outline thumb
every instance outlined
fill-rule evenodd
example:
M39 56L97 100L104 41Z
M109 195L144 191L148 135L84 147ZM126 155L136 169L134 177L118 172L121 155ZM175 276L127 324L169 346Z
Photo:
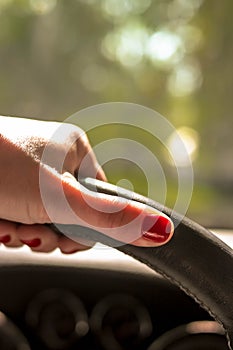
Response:
M171 220L164 214L152 208L140 203L122 198L88 190L83 186L69 173L61 175L50 174L50 186L46 185L47 189L46 196L41 196L47 201L43 201L48 214L50 221L60 224L66 224L79 225L93 229L114 239L125 243L129 243L138 246L159 246L169 241L174 231L174 226Z

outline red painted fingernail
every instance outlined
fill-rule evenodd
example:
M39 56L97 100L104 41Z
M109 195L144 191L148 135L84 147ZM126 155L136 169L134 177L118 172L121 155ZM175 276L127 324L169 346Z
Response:
M157 243L162 243L164 242L168 239L171 234L173 230L173 225L171 221L167 218L163 216L157 215L153 215L153 214L145 217L145 218L142 225L142 234L143 238L150 240Z
M30 240L21 240L22 243L27 245L32 248L36 248L37 247L41 244L41 240L37 238Z
M1 237L0 238L0 242L6 244L4 243L9 243L11 239L11 236L10 235L6 235Z

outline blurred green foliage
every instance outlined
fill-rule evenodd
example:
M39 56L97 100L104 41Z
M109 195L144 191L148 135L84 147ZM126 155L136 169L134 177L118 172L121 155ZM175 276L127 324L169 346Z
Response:
M188 214L194 219L208 226L233 227L232 203L233 195L233 120L232 116L233 104L233 23L232 19L233 2L228 0L70 0L0 0L0 114L32 117L47 120L63 120L68 116L85 107L106 102L118 101L137 103L151 108L162 114L178 128L185 128L191 150L195 175L195 183L193 195ZM127 137L135 139L150 149L162 163L167 181L167 204L172 207L177 197L177 182L174 170L166 161L161 145L143 131L126 129L116 125L91 131L89 136L93 145L111 137ZM128 179L133 185L134 190L147 195L147 180L145 174L135 164L121 160L115 160L105 165L109 180L116 183L122 179ZM155 201L160 184L155 181L153 192Z

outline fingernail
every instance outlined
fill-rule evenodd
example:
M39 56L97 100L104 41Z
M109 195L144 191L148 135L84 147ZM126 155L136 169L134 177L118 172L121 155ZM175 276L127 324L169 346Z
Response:
M0 242L6 244L4 243L9 243L11 239L11 236L10 235L6 235L1 237L0 238Z
M169 237L173 231L173 225L171 221L167 218L161 215L153 215L153 214L145 217L145 218L142 225L142 234L143 238L150 240L157 243L162 243L166 241Z
M37 247L41 244L41 240L37 238L30 240L21 240L22 243L27 245L32 248L36 248Z

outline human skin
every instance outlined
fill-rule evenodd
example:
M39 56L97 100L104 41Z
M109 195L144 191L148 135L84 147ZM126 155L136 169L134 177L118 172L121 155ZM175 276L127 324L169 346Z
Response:
M159 246L169 241L174 231L174 226L170 219L163 214L142 204L108 195L88 191L77 181L78 177L94 177L103 181L107 180L105 175L96 158L85 133L79 128L70 124L1 116L0 121L0 242L9 247L17 247L27 244L33 251L49 252L58 247L64 253L71 253L91 247L94 243L84 240L74 241L63 235L58 235L46 224L53 222L65 224L76 224L92 228L117 240L139 246ZM41 193L41 178L48 200L48 209ZM62 195L67 200L67 207L63 206ZM47 150L50 157L43 157ZM57 130L60 130L55 137Z

